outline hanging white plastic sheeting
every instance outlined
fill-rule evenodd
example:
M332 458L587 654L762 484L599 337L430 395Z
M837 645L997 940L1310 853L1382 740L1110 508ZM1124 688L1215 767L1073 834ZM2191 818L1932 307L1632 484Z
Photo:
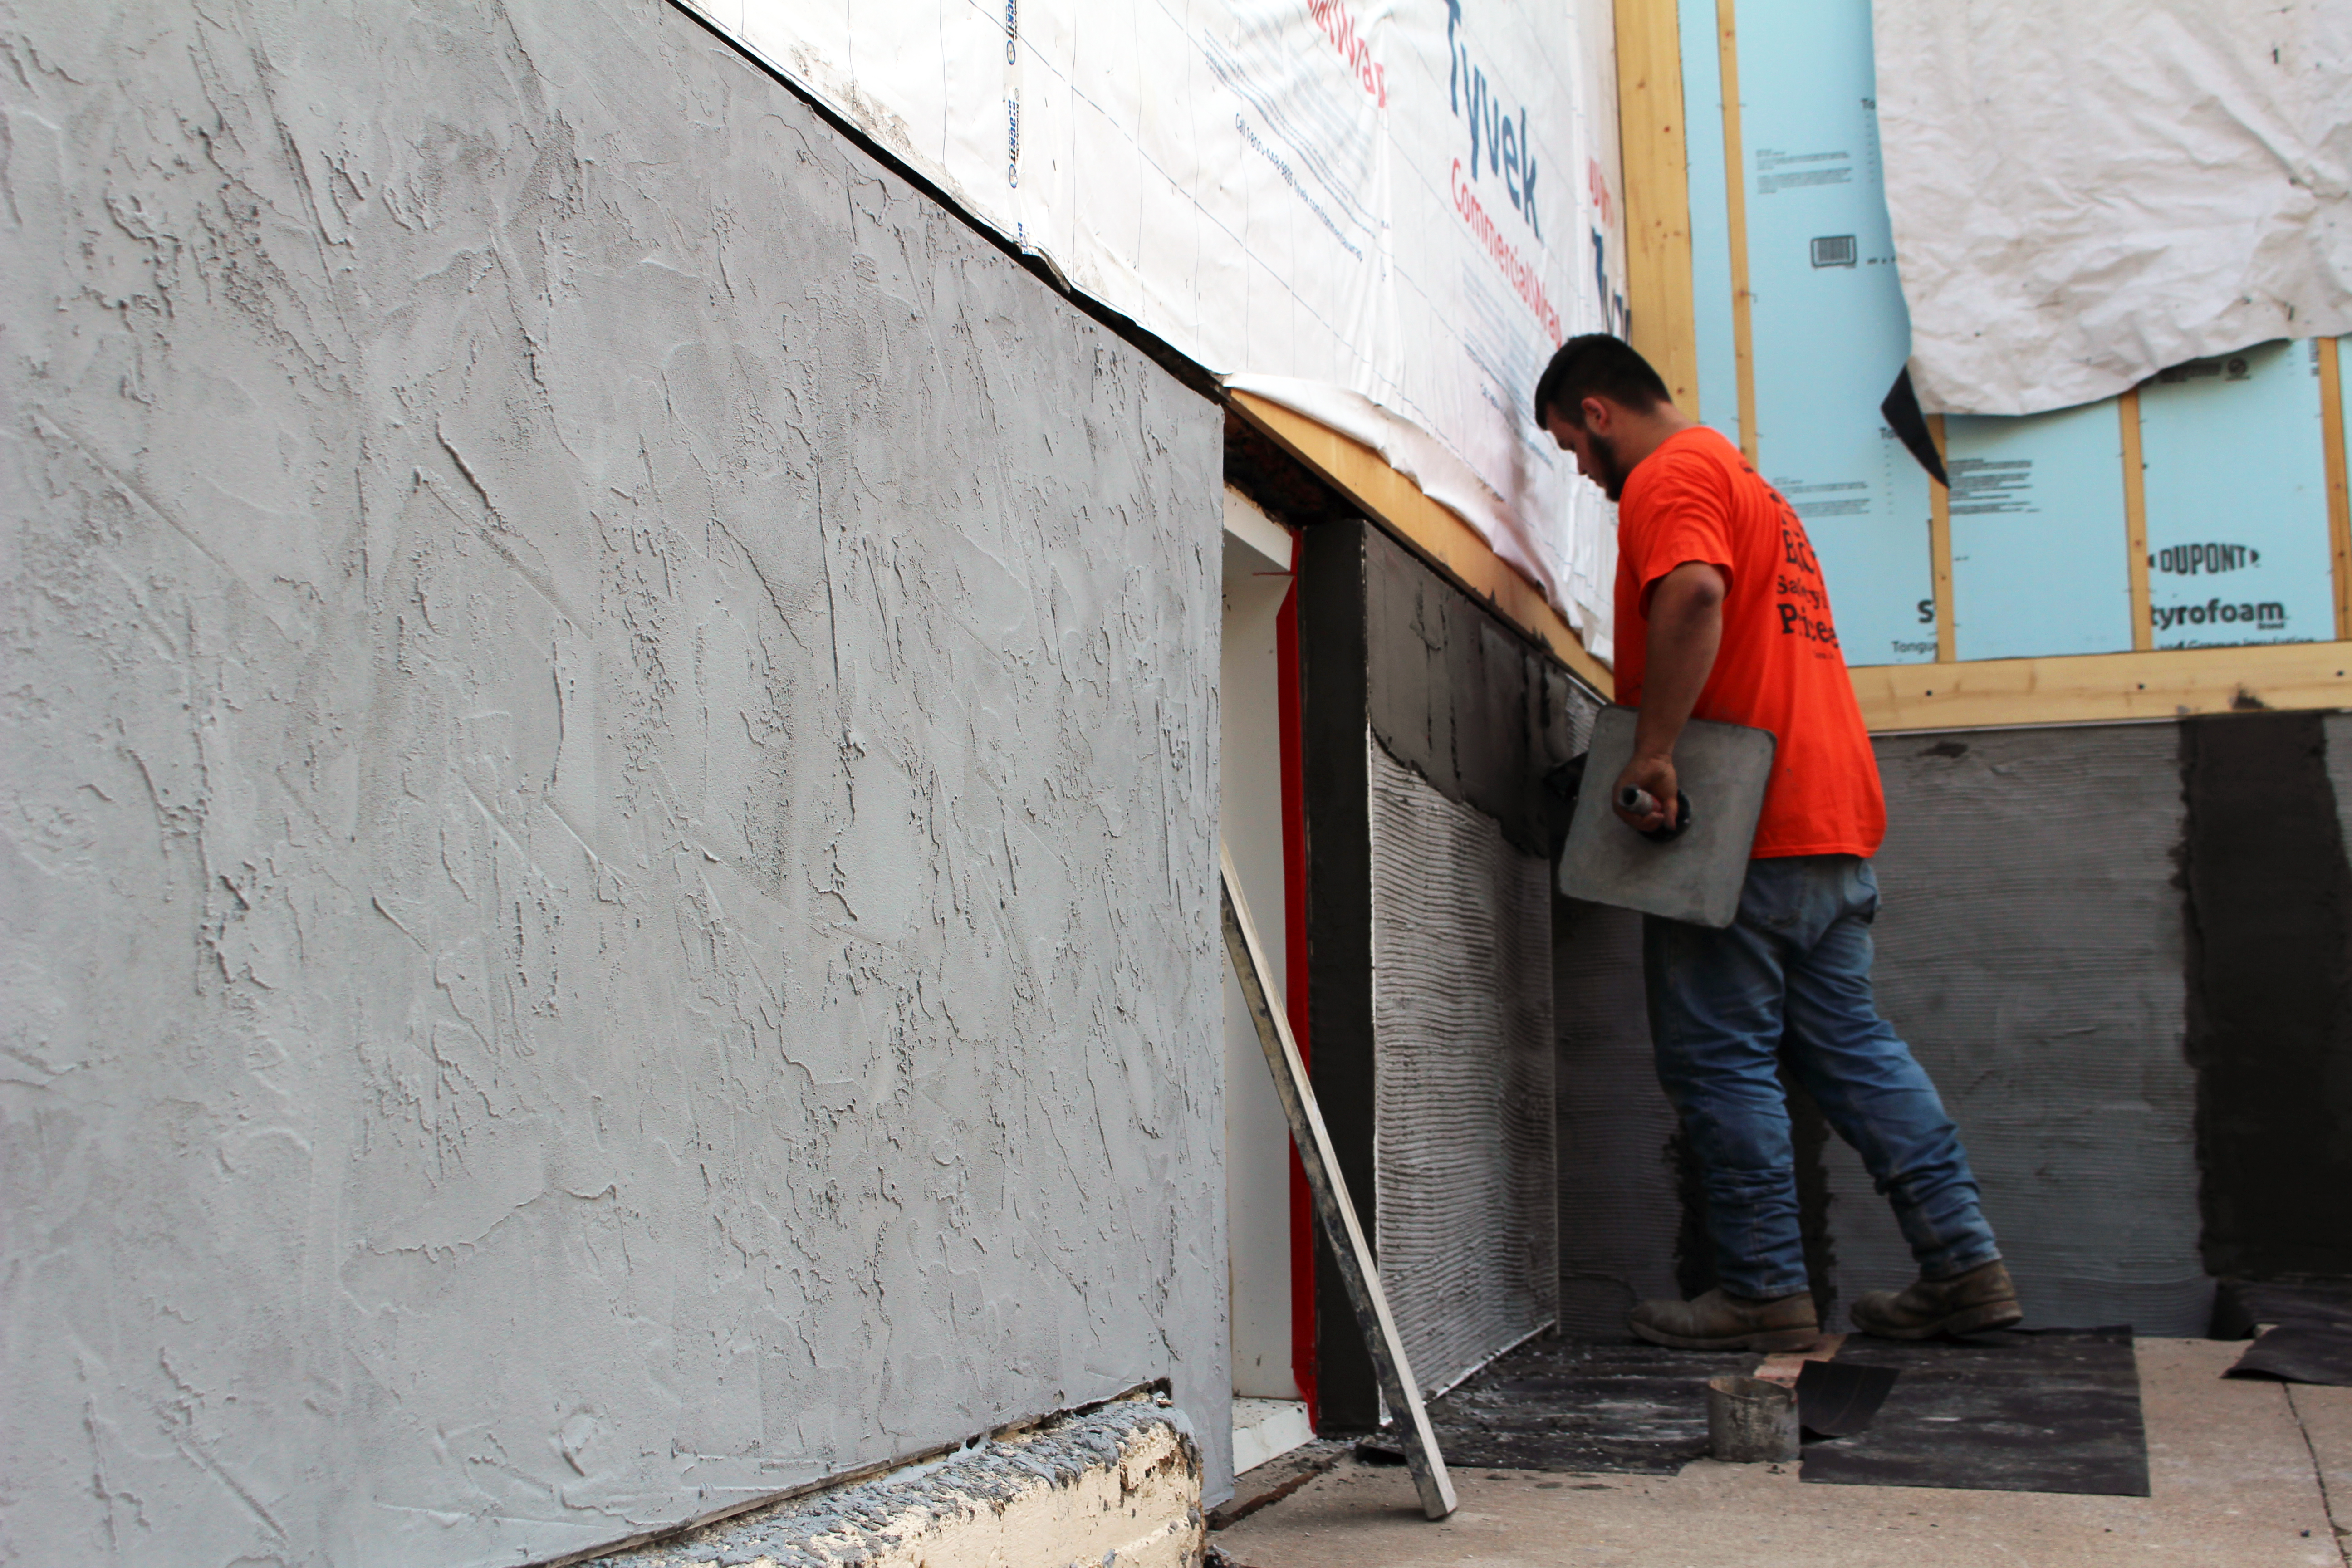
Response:
M1614 512L1528 417L1532 385L1554 346L1577 331L1622 329L1622 223L1617 197L1612 22L1608 0L1528 5L1507 0L995 0L992 8L960 0L688 0L710 23L824 100L1000 234L1046 257L1076 289L1106 304L1234 384L1370 445L1540 584L1596 655L1607 658Z
M2352 330L2352 0L1874 0L1877 111L1897 265L1911 321L1913 384L1927 410L2017 416L2076 405L2122 392L2164 367L2279 338L2337 335Z

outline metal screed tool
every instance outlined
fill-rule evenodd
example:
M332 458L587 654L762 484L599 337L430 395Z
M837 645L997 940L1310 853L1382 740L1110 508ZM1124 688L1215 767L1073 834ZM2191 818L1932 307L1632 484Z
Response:
M1223 931L1233 966L1281 1100L1318 1214L1338 1262L1356 1319L1369 1346L1383 1397L1402 1427L1404 1450L1426 1517L1444 1520L1457 1509L1456 1497L1376 1270L1375 1262L1358 1219L1277 991L1268 977L1262 949L1227 848L1220 842Z

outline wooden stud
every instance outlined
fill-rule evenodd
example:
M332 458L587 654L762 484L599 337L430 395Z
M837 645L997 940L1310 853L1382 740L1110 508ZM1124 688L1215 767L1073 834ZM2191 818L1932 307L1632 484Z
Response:
M1696 317L1679 29L1676 0L1615 0L1621 148L1627 245L1627 295L1632 344L1658 370L1676 405L1695 413L1698 405Z
M1228 953L1281 1100L1325 1232L1375 1365L1384 1398L1402 1430L1400 1435L1426 1518L1440 1521L1456 1510L1456 1496L1379 1278L1371 1248L1362 1231L1304 1065L1226 846L1221 841L1222 916Z
M2154 649L2149 567L2150 563L2145 496L2145 468L2138 391L2135 388L2119 395L2117 402L2122 443L2123 489L2126 528L2127 573L2133 648L2140 652Z
M2347 437L2339 341L2331 338L2317 340L2327 504L2331 539L2336 635L2339 639L2352 639L2352 491L2347 489Z
M1875 731L2147 721L2243 709L2317 710L2352 707L2352 643L2321 642L1960 662L1946 665L1865 666L1849 670L1867 727Z
M1505 561L1470 524L1433 500L1368 447L1276 403L1247 392L1230 394L1234 410L1328 482L1389 533L1550 652L1606 701L1614 692L1610 669L1592 656L1537 585Z
M1752 301L1748 264L1744 161L1738 68L1735 0L1716 0L1721 78L1733 323L1739 410L1740 447L1750 465L1760 469L1752 337Z
M1930 480L1930 533L1932 589L1937 615L1937 662L1948 663L1956 661L1957 626L1948 488ZM1948 458L1944 416L1927 416L1928 430L1938 456Z

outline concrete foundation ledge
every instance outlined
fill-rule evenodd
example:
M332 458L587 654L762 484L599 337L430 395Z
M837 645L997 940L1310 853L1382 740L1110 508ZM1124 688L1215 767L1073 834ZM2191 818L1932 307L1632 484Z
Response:
M1127 1399L1037 1423L869 1479L804 1495L660 1542L593 1559L595 1568L1192 1568L1202 1562L1205 1542L1201 1453L1187 1416L1162 1397Z

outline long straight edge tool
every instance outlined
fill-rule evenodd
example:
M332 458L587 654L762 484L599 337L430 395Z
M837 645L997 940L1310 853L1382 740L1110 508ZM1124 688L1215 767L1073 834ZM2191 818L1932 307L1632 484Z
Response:
M1267 979L1263 951L1227 847L1220 841L1223 928L1228 952L1285 1110L1318 1215L1336 1258L1356 1318L1369 1348L1389 1408L1410 1420L1412 1440L1403 1445L1424 1514L1434 1521L1454 1512L1458 1502L1361 1228L1278 994Z

